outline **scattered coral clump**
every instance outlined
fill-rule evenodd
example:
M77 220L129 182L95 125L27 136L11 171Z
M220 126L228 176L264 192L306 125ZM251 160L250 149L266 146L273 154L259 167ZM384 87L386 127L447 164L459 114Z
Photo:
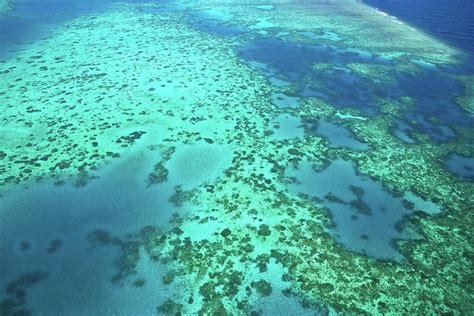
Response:
M0 218L0 249L5 251L10 270L50 265L72 248L81 249L70 254L76 263L104 257L112 259L102 265L110 270L95 282L108 282L102 295L154 297L152 312L169 315L308 314L332 312L366 314L474 314L472 279L474 186L470 177L469 160L474 156L473 99L473 75L461 73L465 54L403 23L357 2L255 4L252 0L233 5L209 0L192 3L116 3L104 12L77 17L61 24L51 36L38 40L0 64L0 143L0 192L7 198L25 186L17 206L1 197ZM20 277L0 276L0 284L8 290L0 296L0 314L26 313L30 297L38 297L37 285L54 284L53 274L15 270ZM44 224L40 216L21 216L36 205L52 205L49 215L57 218L71 210L87 210L92 216L67 215L69 228ZM63 192L56 197L60 205L44 202L34 188L49 182ZM21 222L48 239L17 238L10 222ZM427 103L430 98L453 111L446 113ZM411 86L430 79L423 92L414 91ZM90 201L96 201L101 208L94 211ZM108 215L107 197L113 197Z

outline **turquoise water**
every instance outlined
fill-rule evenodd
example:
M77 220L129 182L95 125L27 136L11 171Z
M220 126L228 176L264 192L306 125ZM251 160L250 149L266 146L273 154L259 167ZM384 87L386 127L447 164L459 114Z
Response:
M0 289L0 315L296 315L345 314L473 314L471 277L474 194L474 78L472 67L472 11L459 9L471 4L443 2L440 8L425 0L408 7L404 2L356 1L128 1L0 0Z
M350 162L338 159L321 171L315 172L309 162L302 162L296 170L289 170L288 176L294 178L295 182L291 190L318 199L330 211L332 224L330 231L340 243L353 251L379 259L401 260L401 257L392 243L396 240L416 238L412 233L405 231L402 222L407 217L416 210L428 213L436 213L438 207L433 203L425 204L419 210L414 202L409 200L413 193L407 192L407 200L402 196L398 196L387 190L379 183L357 174Z

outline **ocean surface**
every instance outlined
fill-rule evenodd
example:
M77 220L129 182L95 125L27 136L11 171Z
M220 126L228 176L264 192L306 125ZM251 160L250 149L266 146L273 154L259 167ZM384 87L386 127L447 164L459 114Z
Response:
M239 1L0 0L0 315L310 315L357 314L474 314L472 279L474 183L474 1L397 0Z
M436 1L430 0L402 1L404 0L364 0L363 2L398 18L450 44L466 51L472 56L474 53L474 2L466 0L457 0L453 1L445 0Z

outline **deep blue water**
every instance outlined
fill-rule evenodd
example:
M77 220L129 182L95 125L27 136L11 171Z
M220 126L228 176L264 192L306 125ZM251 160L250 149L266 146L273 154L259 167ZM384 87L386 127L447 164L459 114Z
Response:
M74 1L68 0L13 0L13 9L4 16L0 16L0 60L7 58L13 55L15 50L22 49L28 44L36 41L48 36L56 27L69 20L77 17L89 14L96 14L102 12L111 5L120 1L114 0L78 0ZM139 3L154 2L145 0L129 0L121 2Z
M82 15L91 13L96 10L104 7L103 2L94 0L88 1L89 5L84 5L86 1L80 0L76 1L50 0L41 1L35 0L20 0L13 3L13 9L4 16L0 17L0 59L4 59L12 56L15 50L24 48L27 44L38 40L47 36L58 25L68 20Z
M402 122L408 130L420 132L427 135L435 142L446 142L458 137L451 127L455 125L466 127L474 126L474 118L456 103L456 98L464 93L464 84L450 76L451 69L422 69L421 73L416 75L401 74L394 67L389 74L395 80L395 84L389 84L356 74L343 67L352 62L392 65L395 63L390 60L359 49L339 47L322 44L302 44L283 39L263 38L244 44L239 47L240 54L248 63L271 79L275 76L289 82L296 87L299 95L303 97L314 96L321 98L336 107L351 107L361 111L368 115L378 114L382 100L395 99L401 96L410 96L414 101L416 106L403 113ZM334 64L334 68L327 70L315 70L311 65L318 63L330 63ZM432 122L431 118L436 118L438 122Z
M373 55L368 52L345 48L340 48L322 44L307 45L292 42L281 39L267 38L244 44L240 49L241 56L245 59L262 63L268 66L270 70L267 74L277 73L283 79L290 82L297 87L301 96L308 96L317 95L336 106L352 106L368 114L374 114L378 111L374 96L383 97L387 96L387 91L379 90L377 86L373 81L342 70L334 70L321 72L315 70L310 66L316 63L330 62L336 66L343 66L349 62L372 63L389 63L389 61Z
M468 52L474 57L474 1L470 0L373 0L363 0L365 3L375 7L389 14L397 17L451 44Z
M364 2L414 25L457 47L464 49L474 56L474 1L468 0L416 0L412 1L400 0L364 0ZM114 0L93 0L89 1L81 0L74 1L66 0L16 0L13 11L0 19L0 58L5 58L8 51L17 48L14 43L26 42L37 40L46 35L57 24L81 15L97 12L105 8L111 3L118 2ZM157 2L161 3L166 1L128 0L124 2ZM230 29L222 32L239 32L240 30Z
M403 118L410 129L422 132L428 134L434 142L445 142L453 139L457 136L450 126L455 125L465 127L474 126L474 121L473 117L456 103L456 97L464 93L464 87L461 83L445 74L438 71L433 71L427 70L423 73L415 76L411 75L402 75L400 74L396 76L398 84L396 88L400 95L408 95L415 101L416 107L404 113ZM435 123L429 120L433 117L437 118L440 122ZM414 120L417 124L411 124Z

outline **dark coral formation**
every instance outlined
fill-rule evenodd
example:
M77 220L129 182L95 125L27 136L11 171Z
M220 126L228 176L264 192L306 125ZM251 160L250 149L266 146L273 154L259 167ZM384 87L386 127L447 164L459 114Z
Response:
M283 301L291 311L334 312L353 314L472 314L472 261L473 184L447 170L445 159L454 153L464 157L473 157L474 132L467 119L455 120L472 109L472 75L450 72L464 62L461 52L359 4L339 5L308 4L314 11L294 4L252 6L219 4L211 11L212 1L201 1L186 12L174 6L165 11L161 5L127 4L98 16L85 16L68 22L53 35L0 65L0 98L5 109L0 118L0 140L5 143L0 152L0 183L2 191L51 177L58 189L68 185L68 178L79 191L96 177L97 169L134 151L137 159L147 160L147 153L156 153L142 184L149 189L170 185L172 193L166 199L177 212L170 223L155 223L127 236L97 228L86 237L91 247L113 247L121 253L114 260L115 270L111 281L118 287L132 286L135 291L145 291L154 280L138 270L145 259L168 269L158 279L169 296L156 306L156 312L171 315L206 315L265 314L274 301ZM300 170L306 162L314 174L322 174L337 158L351 164L357 177L381 186L381 190L400 203L407 214L391 228L403 237L390 243L399 260L379 259L346 248L333 234L336 223L327 205L343 206L354 210L350 224L379 212L367 200L377 194L357 184L348 184L349 198L330 192L320 196L291 191L291 185L304 183L303 177L288 177L288 170ZM430 78L427 66L437 68L436 78L458 97L445 100L458 114L446 115L425 107L427 98L409 87ZM24 309L28 288L48 277L44 272L26 274L6 288L6 297L0 304L0 314L29 313ZM345 130L343 141L355 141L359 146L340 146L313 127L319 122L329 122L335 130ZM291 115L299 132L287 137L272 137L282 124L274 124L281 115ZM60 255L68 245L54 235L45 251L50 259ZM28 254L32 248L29 240L19 240L20 254ZM372 242L370 233L361 233L357 238L366 243ZM155 212L170 212L157 204ZM239 24L239 33L227 30ZM383 34L390 34L392 41L386 42ZM140 213L132 205L132 217Z

